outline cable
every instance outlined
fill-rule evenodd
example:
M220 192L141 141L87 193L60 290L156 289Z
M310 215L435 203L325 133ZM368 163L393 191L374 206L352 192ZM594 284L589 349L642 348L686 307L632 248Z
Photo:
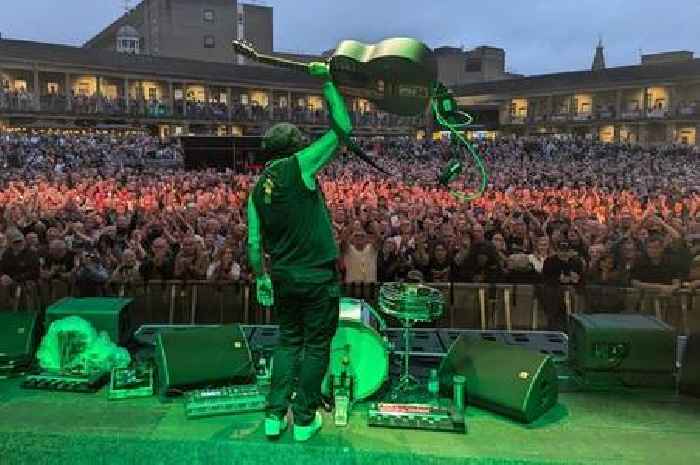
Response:
M450 192L458 201L467 202L480 198L483 194L488 184L488 174L483 161L476 151L473 145L464 138L460 131L465 129L473 123L473 117L465 112L457 110L453 111L453 114L462 118L466 121L455 123L451 123L443 116L438 105L438 98L445 98L445 96L440 97L438 93L441 89L442 85L438 83L433 90L433 94L431 101L432 110L439 125L448 129L453 137L457 139L459 143L466 147L477 167L481 176L480 185L476 192L469 194L452 190ZM446 184L455 178L461 171L461 162L448 164L448 171L444 175Z

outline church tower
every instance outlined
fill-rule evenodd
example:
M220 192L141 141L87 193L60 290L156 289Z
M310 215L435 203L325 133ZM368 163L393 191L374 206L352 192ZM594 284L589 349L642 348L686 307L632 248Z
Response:
M604 49L602 41L602 38L601 38L596 49L595 56L592 65L592 70L595 71L604 70L606 67L605 62Z

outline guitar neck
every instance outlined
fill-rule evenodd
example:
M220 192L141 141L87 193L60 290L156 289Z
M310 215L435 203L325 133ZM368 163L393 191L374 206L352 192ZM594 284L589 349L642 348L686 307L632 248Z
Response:
M285 68L306 73L309 67L307 63L299 62L278 57L267 55L262 54L258 54L255 60L263 64Z

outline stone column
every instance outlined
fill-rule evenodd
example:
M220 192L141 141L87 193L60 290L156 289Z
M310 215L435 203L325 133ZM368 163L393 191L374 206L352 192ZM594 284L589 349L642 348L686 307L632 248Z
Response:
M288 91L287 100L287 106L288 120L291 121L292 119L292 92L290 91Z
M665 140L664 142L669 144L675 142L674 134L675 130L675 124L673 123L666 123L666 131Z
M268 109L270 121L274 121L274 90L270 89L268 92Z
M640 124L636 126L638 139L638 143L645 146L648 142L648 130L645 124Z
M33 105L36 111L40 111L40 97L39 76L39 72L35 65L33 71L33 92L34 96Z
M124 90L123 94L124 96L125 104L124 108L126 113L129 113L130 109L130 96L129 94L130 82L128 78L125 78L124 83Z
M227 87L226 90L226 95L227 115L227 121L231 122L232 106L232 92L231 87Z
M172 80L168 80L168 115L170 116L174 115L174 87L173 82Z
M71 113L72 109L72 88L71 75L66 72L64 78L64 92L66 99L66 110Z
M620 119L623 111L623 91L621 90L617 90L616 93L615 119Z
M676 86L670 86L668 89L668 101L667 105L669 117L675 117L677 113L677 91Z
M183 113L183 117L186 117L187 113L187 86L186 82L182 82L182 101Z

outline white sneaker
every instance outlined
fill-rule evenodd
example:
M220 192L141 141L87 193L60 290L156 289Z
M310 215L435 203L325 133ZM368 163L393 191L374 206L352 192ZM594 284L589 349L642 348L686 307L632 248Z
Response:
M312 438L322 427L323 421L321 413L317 411L315 417L314 421L309 425L305 426L294 425L294 429L293 433L295 441L306 441Z
M286 415L280 419L273 416L269 416L265 418L265 432L266 436L270 437L274 437L278 436L287 429L288 423Z

